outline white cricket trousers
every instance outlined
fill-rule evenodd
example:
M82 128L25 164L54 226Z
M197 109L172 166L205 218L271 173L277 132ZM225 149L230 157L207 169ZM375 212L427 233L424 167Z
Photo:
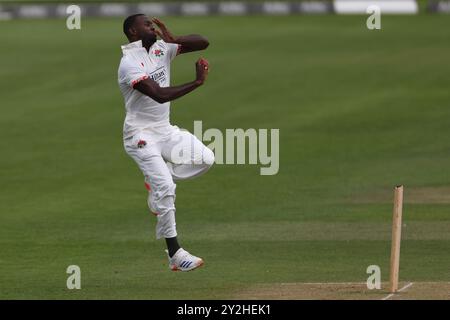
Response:
M147 204L157 218L156 233L156 239L165 238L171 238L177 236L175 217L175 193L176 185L173 181L193 178L199 176L207 171L214 164L214 153L192 134L188 132L177 128L167 137L154 142L149 134L143 133L138 133L130 139L124 141L124 146L126 151L135 161L143 173L145 178L145 184L149 192Z

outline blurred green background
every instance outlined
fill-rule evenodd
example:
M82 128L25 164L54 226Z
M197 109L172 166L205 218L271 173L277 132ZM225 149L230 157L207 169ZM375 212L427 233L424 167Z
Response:
M205 267L189 274L169 272L163 242L154 240L155 218L148 213L142 176L134 162L125 154L122 145L123 100L117 87L117 69L125 39L121 31L122 19L82 19L82 30L68 31L64 19L0 21L0 89L2 100L0 156L0 298L121 299L190 299L231 298L240 290L256 284L295 282L365 282L367 265L380 264L383 281L388 278L393 185L405 184L404 226L400 277L402 281L450 281L450 176L447 169L450 158L449 57L450 20L444 15L382 16L382 31L368 31L363 16L327 16L247 17L172 17L163 19L175 34L200 33L209 38L211 44L206 52L179 56L173 64L172 84L180 84L194 79L194 60L203 55L213 67L206 86L172 103L172 123L192 131L194 120L203 120L203 128L280 128L280 172L274 176L259 176L259 165L215 165L208 174L196 180L180 182L177 187L177 223L183 247L205 259ZM65 269L73 263L82 269L82 290L67 290Z

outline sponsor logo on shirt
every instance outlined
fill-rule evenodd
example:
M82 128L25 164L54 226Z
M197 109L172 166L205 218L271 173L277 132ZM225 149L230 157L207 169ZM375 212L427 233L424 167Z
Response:
M161 67L150 74L150 78L154 81L160 83L158 84L162 84L166 79L166 72L165 68Z

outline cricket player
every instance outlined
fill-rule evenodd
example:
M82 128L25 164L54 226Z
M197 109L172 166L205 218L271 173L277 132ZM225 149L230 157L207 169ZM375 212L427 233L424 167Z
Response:
M123 131L124 147L129 156L135 161L143 173L148 194L148 205L152 213L157 216L156 239L165 238L170 269L174 271L190 271L203 265L203 260L182 249L177 240L175 213L176 181L196 177L206 172L214 164L214 153L193 135L170 124L170 101L183 96L203 85L209 72L209 63L201 57L195 64L196 75L193 81L177 86L170 86L170 68L172 60L178 55L206 49L209 44L208 40L200 35L174 36L158 18L149 19L145 14L136 14L126 18L123 24L123 30L130 43L121 46L123 54L118 71L118 82L125 101L126 114Z

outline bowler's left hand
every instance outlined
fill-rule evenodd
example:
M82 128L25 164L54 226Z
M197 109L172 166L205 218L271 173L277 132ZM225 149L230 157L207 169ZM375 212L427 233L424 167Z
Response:
M165 42L170 43L176 43L176 37L170 32L162 21L157 18L153 18L151 21L155 24L156 24L159 29L155 29L155 33Z

